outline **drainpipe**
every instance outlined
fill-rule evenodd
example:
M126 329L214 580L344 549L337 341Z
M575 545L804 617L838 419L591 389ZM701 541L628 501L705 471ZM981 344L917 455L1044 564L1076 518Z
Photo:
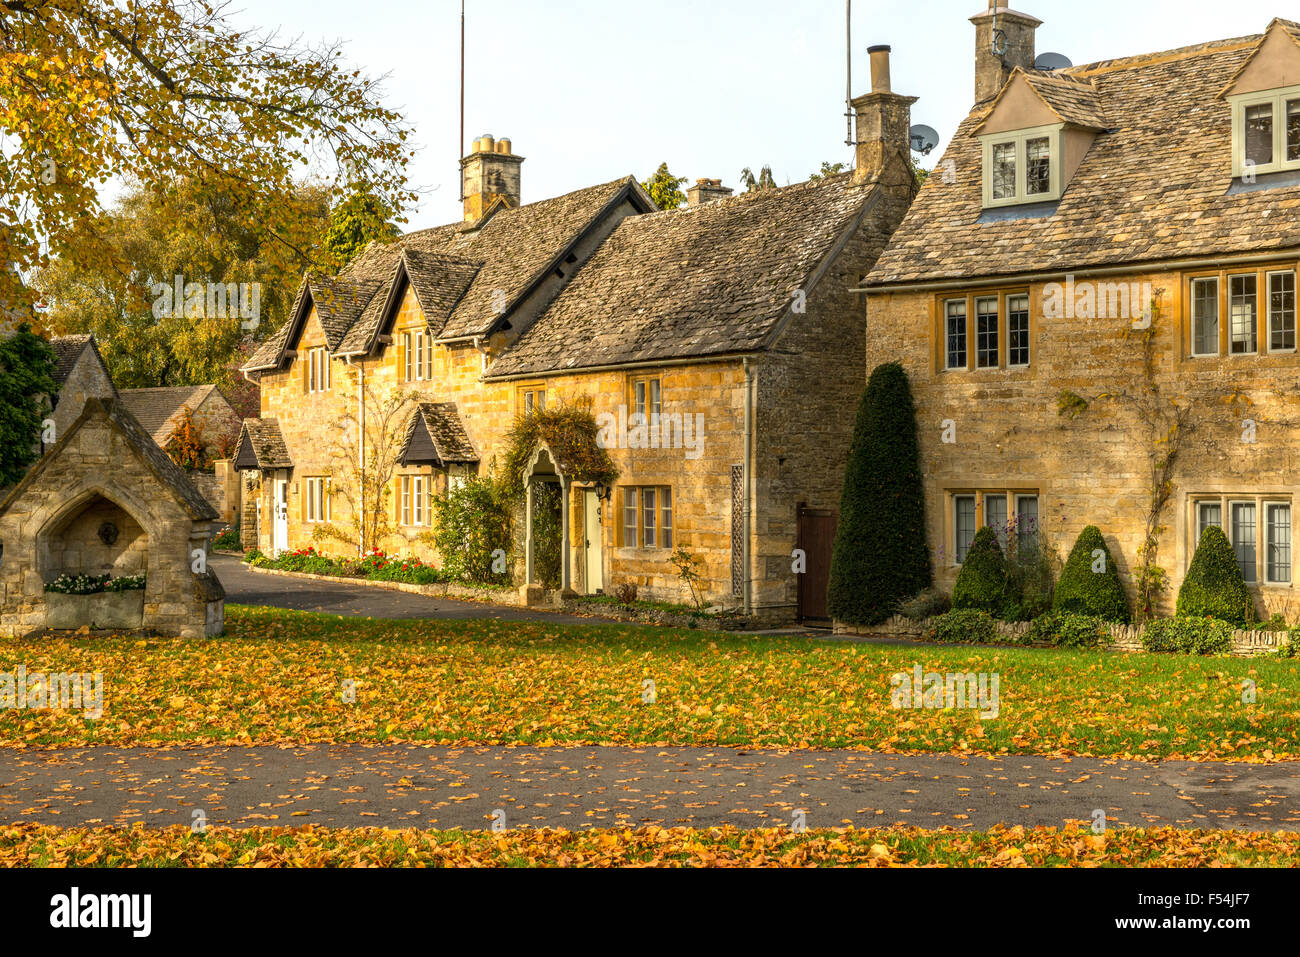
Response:
M752 614L751 576L751 533L750 528L752 504L751 496L753 437L752 391L752 374L749 357L742 358L744 374L744 425L743 448L743 527L742 541L743 583L743 610L746 615Z
M357 366L359 387L358 392L358 450L359 484L357 504L358 510L358 557L364 556L364 534L365 504L364 499L365 443L364 360L358 358ZM350 368L353 364L352 355L343 357Z

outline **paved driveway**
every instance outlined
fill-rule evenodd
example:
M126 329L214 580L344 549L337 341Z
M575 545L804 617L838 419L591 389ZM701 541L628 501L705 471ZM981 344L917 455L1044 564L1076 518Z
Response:
M506 826L585 828L648 825L788 826L800 810L808 827L905 825L986 829L996 823L1060 826L1071 820L1091 823L1095 809L1104 810L1109 826L1138 825L1247 830L1300 830L1300 762L1260 765L1024 756L893 755L846 751L749 751L729 748L593 747L566 748L492 747L461 749L351 744L187 749L100 748L0 752L0 823L27 821L67 826L109 824L190 825L200 809L209 824L485 828L500 809Z
M211 556L211 566L226 587L228 603L264 606L348 616L391 619L490 619L585 624L600 623L598 619L542 611L519 609L485 603L432 597L340 581L329 582L260 573L249 570L237 557L220 554Z

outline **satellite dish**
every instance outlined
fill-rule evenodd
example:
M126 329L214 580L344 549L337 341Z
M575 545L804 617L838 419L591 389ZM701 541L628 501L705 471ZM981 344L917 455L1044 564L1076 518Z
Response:
M1060 53L1048 52L1038 56L1034 62L1034 69L1039 71L1050 72L1067 68L1072 66L1070 59Z
M932 127L922 124L911 126L909 133L911 149L926 156L938 145L939 135Z

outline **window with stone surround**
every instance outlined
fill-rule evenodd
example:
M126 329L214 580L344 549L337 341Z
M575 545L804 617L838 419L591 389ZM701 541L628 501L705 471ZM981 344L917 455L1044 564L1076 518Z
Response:
M309 523L324 523L332 520L330 477L319 476L305 478L305 493L303 497L303 520Z
M430 523L432 484L430 477L423 475L404 475L399 477L399 494L398 507L400 524L404 527L427 527Z
M980 489L950 491L950 533L948 537L951 546L952 564L960 565L966 558L978 528L987 526L994 532L1004 552L1022 547L1036 546L1039 533L1039 492L1036 488Z
M433 360L434 344L432 336L425 330L420 329L402 333L403 361L403 379L407 382L431 381L433 377Z
M529 385L518 388L516 395L516 415L529 415L536 411L544 411L546 407L546 389L538 385Z
M306 389L308 393L313 393L329 391L332 386L331 361L327 347L315 347L307 350L306 355Z
M644 421L649 421L649 417L658 415L662 413L661 390L661 377L657 376L639 376L630 378L630 402L633 413L645 417Z
M1186 354L1191 358L1226 357L1248 358L1296 352L1296 263L1292 261L1254 267L1185 274L1186 326Z
M671 486L624 486L620 491L620 546L626 548L672 548L674 536L673 511L673 491Z
M1292 586L1291 538L1291 498L1285 495L1215 493L1193 496L1191 500L1189 532L1194 533L1185 557L1189 566L1202 534L1206 528L1212 525L1222 528L1231 543L1244 579L1250 585L1261 583L1270 586Z
M973 292L963 295L938 297L935 301L936 370L941 371L966 371L1027 368L1031 362L1032 328L1029 291L1023 289Z

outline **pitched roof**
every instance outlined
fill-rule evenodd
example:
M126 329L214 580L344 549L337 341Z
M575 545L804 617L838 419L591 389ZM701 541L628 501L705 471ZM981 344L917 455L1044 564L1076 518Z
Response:
M1035 88L1064 90L1068 81L1089 81L1096 90L1096 103L1112 130L1098 134L1053 213L1037 218L992 217L982 224L982 147L974 132L990 107L977 108L959 128L939 166L952 162L956 178L931 176L867 280L870 285L1039 272L1061 272L1084 267L1159 261L1236 252L1278 250L1300 245L1300 186L1231 192L1231 112L1218 94L1263 38L1252 36L1065 69L1059 83L1034 76Z
M130 446L143 460L160 482L186 510L192 519L198 521L212 521L219 517L213 506L204 498L184 471L169 458L120 400L91 397L87 401L80 415L49 452L45 454L9 494L0 506L0 514L4 513L30 485L49 463L55 460L66 445L89 419L103 417L122 434Z
M443 403L423 402L418 404L409 421L400 459L404 465L409 461L429 461L439 468L449 464L478 463L479 457L463 425L456 404L448 402ZM423 458L431 452L435 458Z
M455 339L487 334L532 288L556 268L562 268L566 252L609 210L627 198L649 210L650 202L635 179L628 177L515 208L501 208L474 224L454 223L405 235L392 243L371 243L333 280L367 293L359 309L354 298L347 299L351 315L346 328L329 347L341 356L369 348L382 317L380 294L387 297L404 251L415 254L405 260L417 296L429 298L435 309L430 318L431 331L441 339ZM305 295L314 280L302 286L290 321L260 348L243 368L250 373L279 366ZM326 336L336 335L342 327L337 321Z
M279 469L290 469L294 466L277 420L273 418L244 419L237 445L235 468L239 470L250 469L262 470Z
M54 376L55 382L60 385L64 383L73 370L78 360L86 348L93 340L93 336L87 334L53 337L48 340L56 356L56 366Z
M810 282L837 242L864 212L874 187L853 185L851 173L793 186L752 192L690 208L625 218L542 315L488 370L488 378L684 357L730 354L763 348L793 305L796 289L811 294Z
M159 445L164 445L171 437L185 408L196 412L214 392L221 395L215 384L195 386L143 388L120 390L119 394L123 404L150 434Z
M997 107L998 103L1018 78L1022 78L1049 108L1064 122L1093 129L1107 129L1110 124L1105 114L1097 88L1091 80L1072 76L1060 71L1046 72L1017 68L990 107L986 116L991 114Z

